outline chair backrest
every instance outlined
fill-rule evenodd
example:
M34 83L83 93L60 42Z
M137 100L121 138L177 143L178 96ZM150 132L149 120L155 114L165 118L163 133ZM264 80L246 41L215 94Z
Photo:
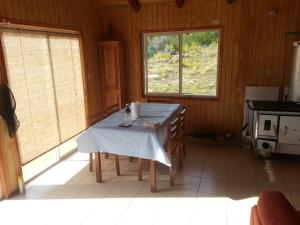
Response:
M147 101L149 103L160 103L171 104L172 102L172 100L170 99L160 99L148 98Z
M177 116L175 119L173 119L170 123L169 121L168 128L168 134L167 139L169 144L175 141L176 142L178 140L179 134L178 130L179 126L179 120Z
M106 109L106 116L108 116L120 110L118 102L117 104L114 104L110 106Z
M185 120L186 108L184 107L182 107L182 109L177 115L178 120L179 120L180 136L183 135L185 128Z

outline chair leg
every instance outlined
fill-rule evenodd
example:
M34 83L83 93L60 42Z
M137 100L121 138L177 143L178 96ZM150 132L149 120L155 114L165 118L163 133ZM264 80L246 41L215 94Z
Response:
M179 148L180 148L181 159L182 161L181 162L183 163L183 159L185 155L184 152L183 146L183 142L180 142Z
M183 155L186 156L186 150L185 137L182 138L182 143Z
M171 164L170 168L169 166L169 171L170 185L173 186L175 185L174 179L173 166L172 157L172 153L170 149L168 152L168 157Z
M89 171L92 172L93 172L93 153L89 153Z
M101 161L101 154L102 153L99 152L95 153L95 160L96 180L97 183L102 183L102 176Z
M120 169L119 160L119 156L117 155L115 155L115 162L116 168L117 176L120 176Z
M181 170L182 168L182 153L180 145L176 148L176 162L178 170Z
M172 165L170 168L169 166L169 170L170 184L171 186L175 186L174 178L173 167Z
M156 186L157 188L156 179L156 161L152 160L150 160L150 171L151 187L151 192L156 192Z
M138 158L138 180L141 181L142 181L142 159L140 158Z

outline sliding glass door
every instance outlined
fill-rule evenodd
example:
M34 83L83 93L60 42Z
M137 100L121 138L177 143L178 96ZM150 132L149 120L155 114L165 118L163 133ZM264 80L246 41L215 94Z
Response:
M0 36L9 85L15 97L17 105L16 113L20 122L20 126L17 135L18 142L22 163L24 165L55 148L78 134L86 128L85 104L84 99L84 86L82 76L80 45L79 35L75 34L55 33L25 30L7 29L1 29Z

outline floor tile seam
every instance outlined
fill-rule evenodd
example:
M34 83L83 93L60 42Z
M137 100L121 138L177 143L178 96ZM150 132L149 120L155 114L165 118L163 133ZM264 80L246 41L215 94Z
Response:
M118 218L118 223L117 221L116 225L121 223L122 219L122 217L123 219L125 215L128 210L132 204L132 202L133 202L135 197L132 197L129 203L126 208L123 212Z
M200 190L200 186L202 181L204 172L204 167L201 171L201 173L198 185L196 196L198 196L199 190Z

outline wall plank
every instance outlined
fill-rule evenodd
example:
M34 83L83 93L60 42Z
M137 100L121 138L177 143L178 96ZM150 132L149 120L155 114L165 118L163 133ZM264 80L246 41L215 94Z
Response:
M130 101L138 100L145 101L142 95L141 79L142 75L141 66L140 39L140 32L146 30L194 28L213 25L217 23L223 27L222 39L223 43L220 70L220 97L218 101L203 99L174 99L173 102L180 102L190 108L189 117L187 123L189 133L202 129L214 129L222 133L231 132L240 132L242 124L244 93L245 85L282 86L283 77L285 33L299 30L300 24L300 0L269 0L237 1L233 4L228 4L223 0L188 0L182 9L178 9L173 2L169 2L142 4L141 10L137 13L132 11L129 6L123 5L103 8L101 12L104 27L111 21L116 27L121 23L124 29L116 29L116 36L125 42L127 74L128 95ZM273 8L278 14L273 17L269 14Z

